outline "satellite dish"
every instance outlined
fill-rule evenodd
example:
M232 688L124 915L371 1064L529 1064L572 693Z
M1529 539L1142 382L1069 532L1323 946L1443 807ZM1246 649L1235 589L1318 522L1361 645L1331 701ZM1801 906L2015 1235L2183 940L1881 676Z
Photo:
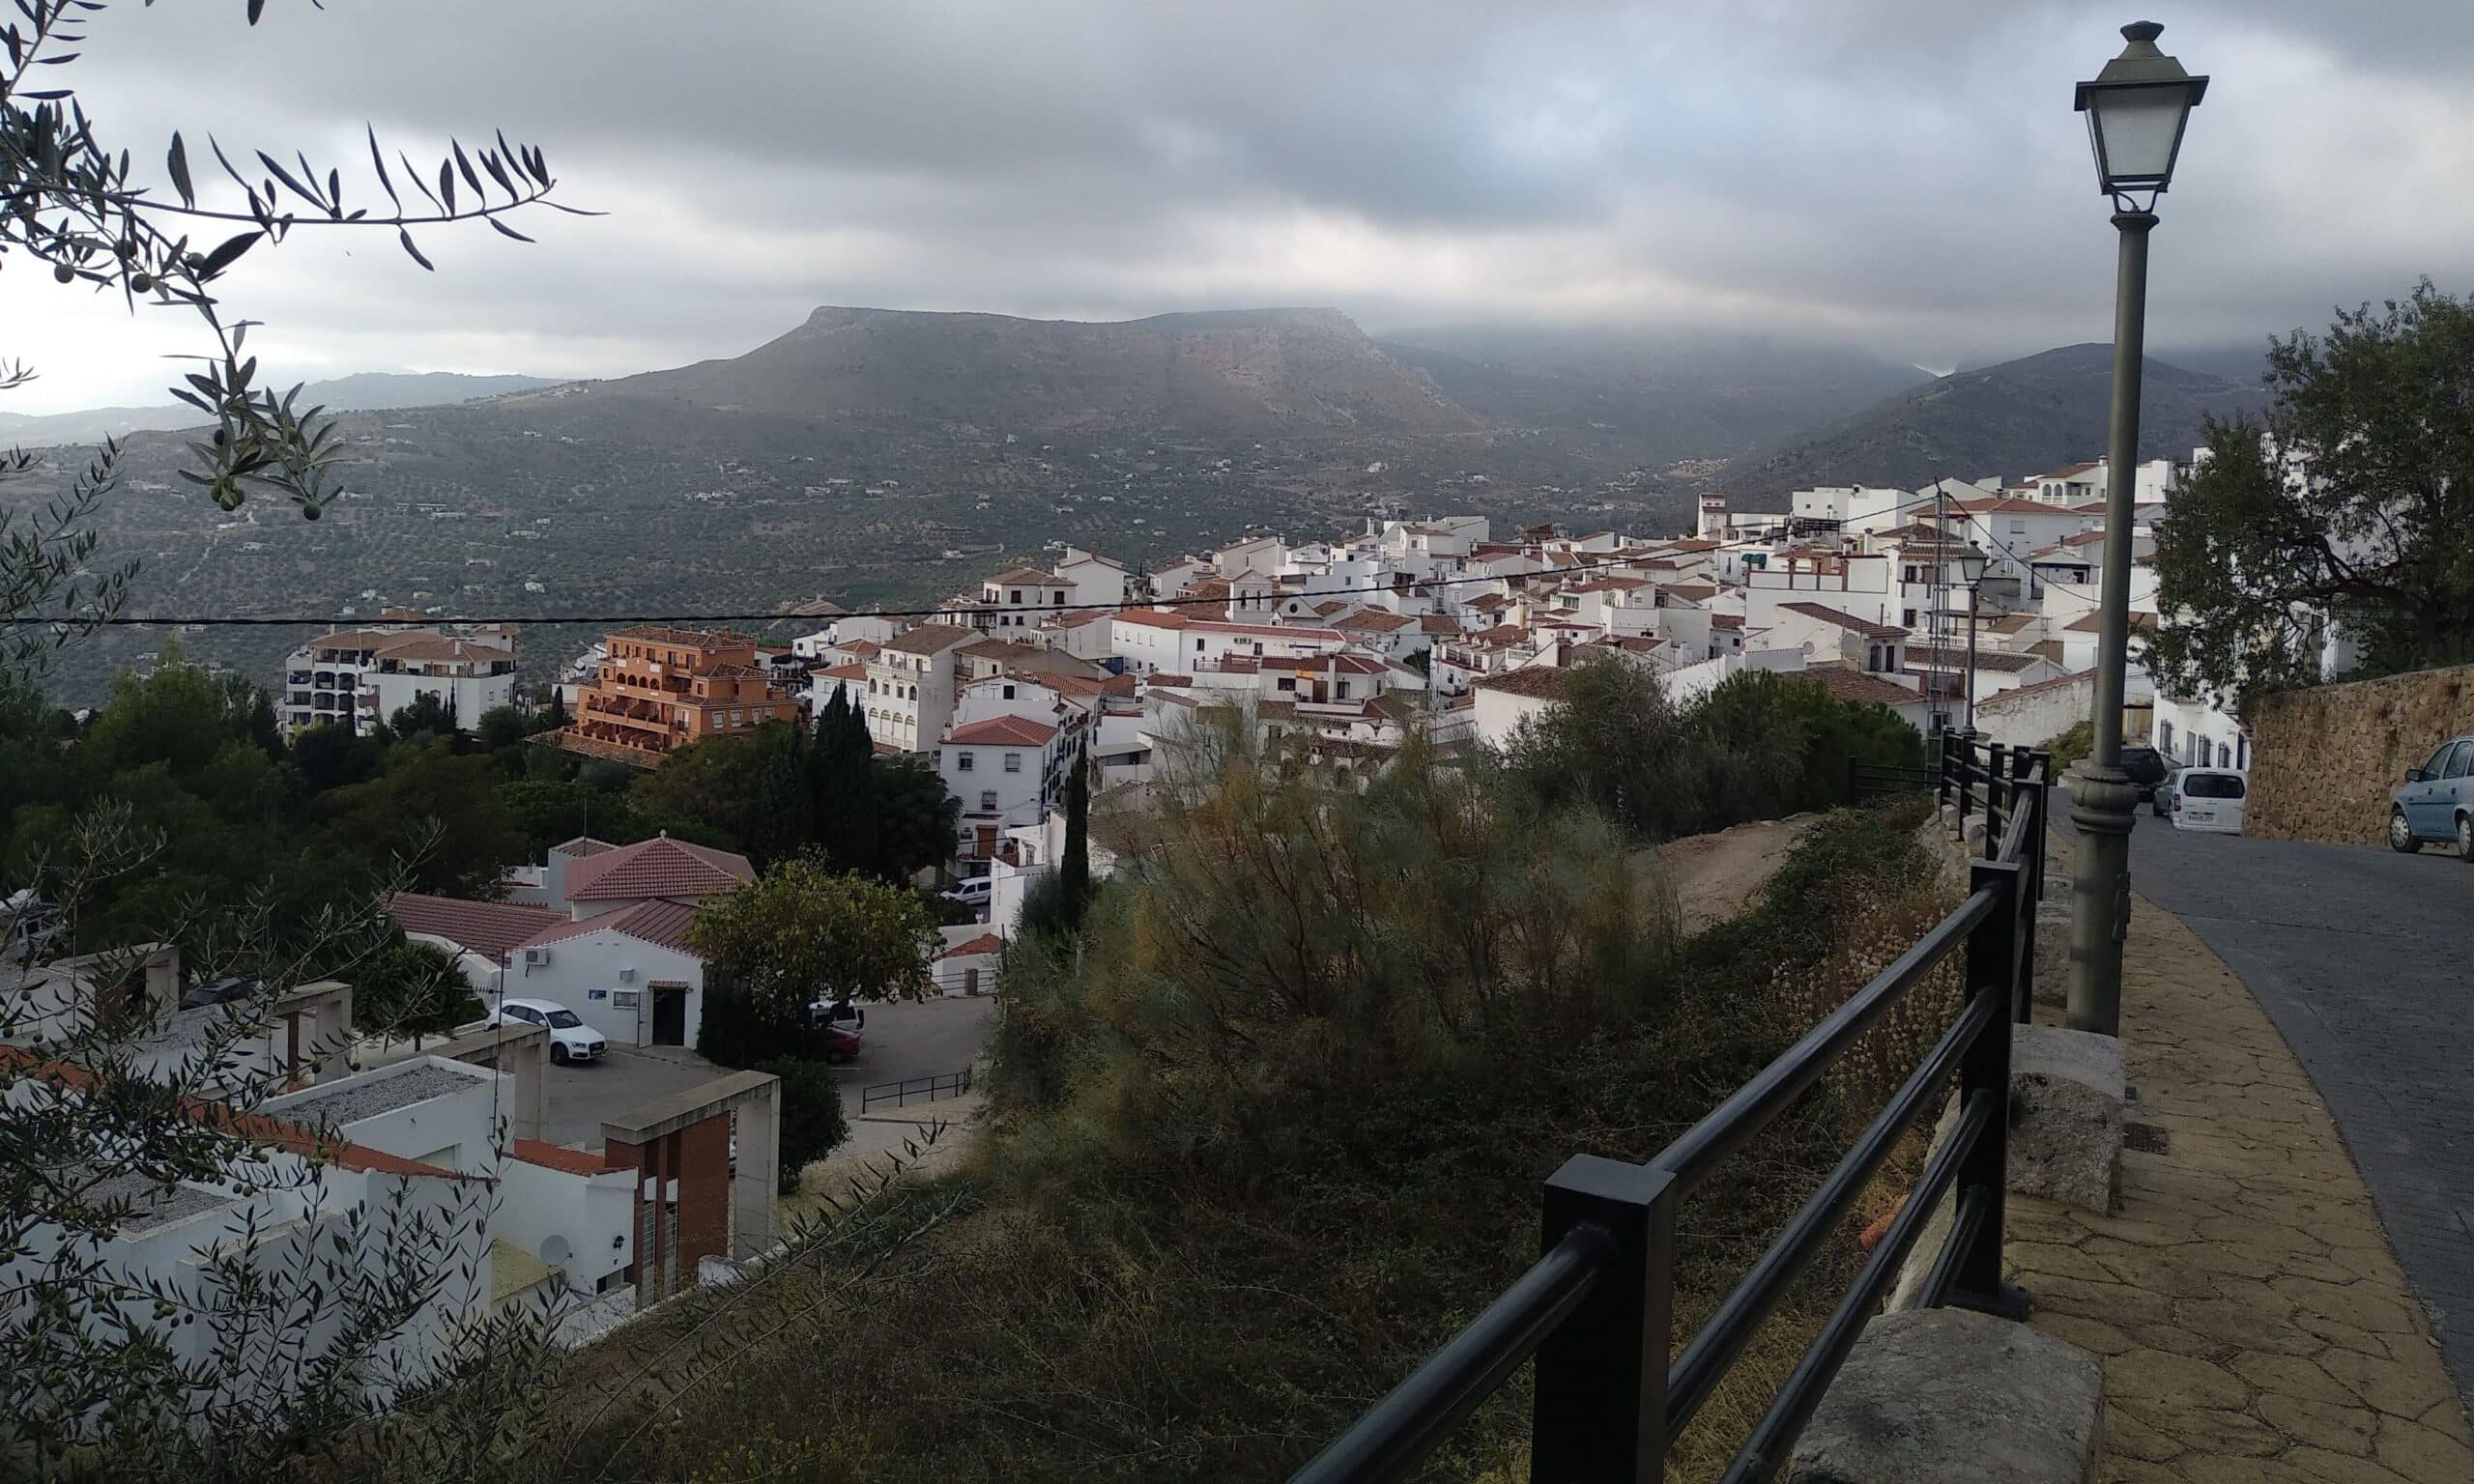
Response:
M572 1258L572 1248L568 1240L562 1235L553 1234L544 1239L539 1249L539 1257L547 1265L553 1268L563 1268Z

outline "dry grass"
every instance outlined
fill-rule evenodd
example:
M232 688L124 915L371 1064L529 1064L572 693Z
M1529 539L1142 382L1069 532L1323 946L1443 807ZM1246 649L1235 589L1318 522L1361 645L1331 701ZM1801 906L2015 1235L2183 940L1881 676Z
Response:
M508 1476L553 1479L1023 1481L1281 1478L1525 1268L1535 1251L1537 1185L1574 1148L1645 1158L1899 951L1939 913L1925 874L1883 843L1886 830L1840 824L1768 903L1711 949L1712 976L1681 986L1651 1025L1380 1079L1252 1088L1210 1128L1154 1128L1155 1158L1131 1157L1158 1106L1136 1100L1000 1113L981 1156L877 1202L860 1224L746 1292L698 1295L576 1359L551 1411L582 1439L569 1455L562 1441ZM1941 984L1887 1023L1683 1213L1679 1339L1699 1325L1939 1030L1955 991ZM1855 1233L1892 1202L1914 1166L1902 1156L1756 1339L1675 1450L1674 1479L1713 1478L1776 1393L1858 1262ZM1526 1378L1482 1409L1423 1477L1511 1480L1526 1476Z

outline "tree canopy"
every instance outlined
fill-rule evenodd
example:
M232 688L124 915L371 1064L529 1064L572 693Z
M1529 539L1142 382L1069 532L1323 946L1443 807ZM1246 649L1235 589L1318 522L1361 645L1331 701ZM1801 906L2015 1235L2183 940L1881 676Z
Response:
M708 902L688 928L690 946L723 970L734 986L775 1016L798 1018L812 1001L918 996L928 991L930 962L940 940L932 918L918 894L852 873L838 872L812 852L784 862L716 902Z
M2160 683L2173 694L2225 699L2252 690L2319 682L2332 622L2358 644L2361 671L2381 673L2474 659L2474 302L2442 293L2426 280L2403 301L2340 313L2323 337L2299 332L2270 344L2268 381L2274 399L2262 424L2242 419L2211 426L2204 459L2175 495L2155 537L2161 623L2146 657Z

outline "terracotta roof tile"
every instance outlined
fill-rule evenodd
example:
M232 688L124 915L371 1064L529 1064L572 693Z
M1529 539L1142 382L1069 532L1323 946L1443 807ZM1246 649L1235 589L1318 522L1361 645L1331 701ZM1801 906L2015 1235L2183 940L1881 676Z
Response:
M1570 671L1553 667L1531 666L1483 678L1476 682L1475 688L1540 699L1561 699Z
M1804 602L1779 604L1781 610L1832 624L1869 638L1897 638L1906 636L1910 631L1901 627L1868 620L1821 604Z
M1869 673L1843 667L1833 666L1808 669L1801 673L1817 681L1840 699L1895 706L1915 702L1922 699L1919 692Z
M698 897L724 894L756 876L751 864L744 856L663 836L598 854L568 869L566 895L570 901L606 900L670 897Z
M1003 715L952 728L943 739L947 744L967 745L1010 745L1032 746L1043 745L1055 736L1059 730L1054 725L1017 715Z
M573 921L564 920L535 935L518 948L539 947L607 930L695 956L685 938L687 929L699 911L693 904L657 899L647 900L626 909Z
M422 894L397 892L387 898L388 912L405 931L443 938L496 961L545 928L567 921L566 914L545 907L521 903L481 901Z

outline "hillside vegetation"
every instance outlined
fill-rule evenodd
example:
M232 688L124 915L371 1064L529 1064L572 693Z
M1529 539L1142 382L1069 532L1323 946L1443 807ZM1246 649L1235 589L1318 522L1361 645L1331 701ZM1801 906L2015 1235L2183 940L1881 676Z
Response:
M2112 381L2112 348L2093 343L2064 347L1991 366L1965 369L1899 394L1827 426L1775 443L1729 464L1721 479L1724 489L1770 497L1808 486L1855 484L1915 488L1944 477L2022 479L2073 462L2103 457L2108 432ZM2150 357L2144 364L2139 456L2185 458L2206 439L2207 420L2256 413L2266 405L2261 385L2184 369Z
M993 1121L963 1173L882 1196L818 1251L731 1294L693 1297L573 1363L553 1414L601 1416L521 1476L965 1480L1283 1478L1535 1258L1539 1184L1574 1152L1647 1158L1900 950L1943 908L1907 822L1846 810L1825 816L1743 917L1686 940L1639 836L1586 803L1542 799L1516 767L1447 771L1415 755L1362 789L1228 735L1204 738L1168 768L1155 845L1101 890L1082 930L1020 938L1009 956ZM1863 1122L1955 1004L1944 983L1886 1028L1685 1211L1683 1325L1697 1324ZM1851 1225L1686 1441L1683 1476L1705 1477L1766 1401L1856 1258ZM1480 1412L1426 1477L1514 1477L1529 1415L1523 1380Z

